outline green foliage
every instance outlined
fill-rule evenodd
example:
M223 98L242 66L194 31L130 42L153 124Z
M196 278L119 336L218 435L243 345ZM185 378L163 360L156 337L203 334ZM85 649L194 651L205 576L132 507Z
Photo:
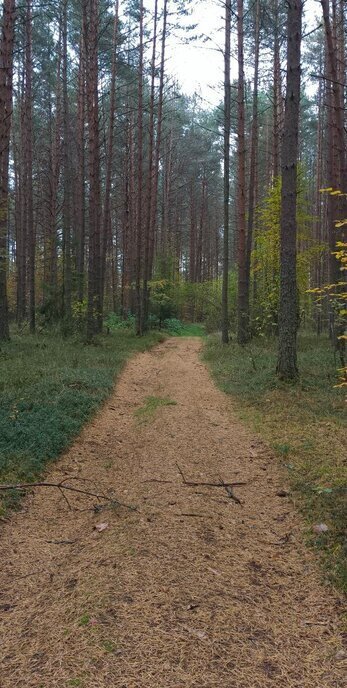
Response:
M337 379L334 358L327 338L302 335L299 339L299 349L298 353L301 375L299 383L291 385L282 382L273 375L277 353L276 341L261 339L241 348L234 344L224 347L216 337L209 337L204 355L217 382L226 393L236 395L238 400L237 407L242 418L268 442L281 459L310 526L322 522L329 526L328 534L310 536L311 541L320 548L329 577L340 587L347 590L346 511L346 467L343 462L345 433L345 411L343 390L334 388L332 382Z
M150 309L151 313L158 318L160 327L164 320L174 317L176 311L174 297L174 283L168 279L161 279L157 280L152 280L149 282L150 296Z
M177 402L166 397L150 396L146 398L144 405L136 410L134 414L140 423L145 423L152 419L156 412L158 408L165 406L173 406L177 404Z
M280 220L281 198L281 180L279 177L258 209L257 214L255 240L255 248L252 254L252 276L256 284L256 294L253 311L253 331L257 334L271 335L277 332L277 326L280 280ZM309 215L306 191L307 183L302 171L299 175L299 187L297 207L298 241L300 248L297 255L297 282L301 305L309 313L311 301L307 296L312 263L327 247L316 243L312 236L312 229L313 217Z
M201 337L205 336L205 330L204 325L197 323L183 323L179 320L175 319L168 319L163 322L163 329L167 332L172 336Z
M124 330L133 331L135 327L135 316L131 314L128 315L127 318L123 318L115 313L110 313L107 317L105 321L105 325L111 332L115 332L119 330Z
M82 301L77 301L73 302L71 308L72 312L73 328L74 331L82 334L85 330L86 326L87 312L87 298Z
M34 481L48 462L56 458L69 444L111 391L115 377L120 371L128 356L137 351L143 351L162 339L162 335L154 332L137 339L133 333L120 330L114 334L97 340L94 346L85 346L82 342L71 339L64 339L56 333L46 333L35 336L24 335L12 337L12 341L3 345L0 351L0 482ZM10 495L10 503L16 503L17 495Z
M183 280L176 282L173 296L179 316L182 320L198 323L204 323L204 327L207 332L213 332L221 329L221 309L222 279L217 279L199 283L184 282ZM237 278L236 272L231 271L229 275L229 319L232 326L235 322L236 318L236 300Z
M179 320L175 318L168 318L163 321L163 327L168 334L179 336L183 334L185 325Z

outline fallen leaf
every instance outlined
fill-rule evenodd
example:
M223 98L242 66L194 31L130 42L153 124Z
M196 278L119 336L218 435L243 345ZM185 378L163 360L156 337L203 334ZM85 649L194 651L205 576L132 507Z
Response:
M319 534L328 532L329 529L327 525L323 523L321 523L313 526L313 531Z
M102 523L100 523L95 525L94 528L99 532L101 532L107 529L109 524L106 522Z

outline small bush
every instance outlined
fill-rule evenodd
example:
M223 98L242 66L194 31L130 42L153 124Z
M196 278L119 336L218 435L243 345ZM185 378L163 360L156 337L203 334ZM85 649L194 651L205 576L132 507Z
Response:
M162 324L164 329L169 333L172 334L182 334L184 327L183 323L179 320L175 318L169 318L164 320Z
M125 330L134 330L135 326L135 316L129 313L126 318L123 318L119 315L115 313L110 313L107 317L105 321L105 325L110 331Z

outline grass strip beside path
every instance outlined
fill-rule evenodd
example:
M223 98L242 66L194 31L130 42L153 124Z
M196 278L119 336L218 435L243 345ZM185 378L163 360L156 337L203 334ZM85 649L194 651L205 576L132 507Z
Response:
M216 336L209 337L204 350L204 358L219 386L236 400L235 409L243 420L265 440L275 451L289 475L293 494L298 500L308 522L307 532L309 541L320 550L325 567L326 576L347 593L347 487L345 407L343 390L336 388L336 366L333 353L326 338L305 335L299 339L299 358L300 380L297 385L289 385L279 381L274 373L276 365L276 341L255 341L243 348L234 343L224 347ZM328 526L327 532L315 533L312 527L322 523Z
M45 333L35 336L26 335L14 336L10 342L1 345L0 354L0 483L28 482L33 481L41 475L47 463L57 458L67 447L108 396L127 358L134 353L145 350L164 339L163 334L152 332L139 339L132 332L119 331L108 336L101 337L92 345L87 346L75 339L65 339L55 333ZM17 492L0 500L0 512L9 506L14 506L19 496Z

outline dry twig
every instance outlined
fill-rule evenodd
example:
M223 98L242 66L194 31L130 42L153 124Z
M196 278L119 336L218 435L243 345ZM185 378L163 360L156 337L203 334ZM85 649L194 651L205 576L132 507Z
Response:
M223 487L227 492L229 497L234 500L237 504L242 505L242 503L234 494L232 488L238 486L246 485L246 482L225 482L220 478L220 482L203 482L187 481L180 466L176 462L176 465L180 473L184 485L189 486L196 487L201 486L216 487L220 488Z
M5 485L0 485L0 491L19 490L25 490L40 487L46 488L45 487L58 489L71 509L71 505L63 491L65 490L95 498L99 500L103 499L108 503L124 507L130 510L136 510L136 507L121 502L104 494L100 494L74 487L64 484L68 481L75 478L66 478L59 483L47 482L24 483Z

